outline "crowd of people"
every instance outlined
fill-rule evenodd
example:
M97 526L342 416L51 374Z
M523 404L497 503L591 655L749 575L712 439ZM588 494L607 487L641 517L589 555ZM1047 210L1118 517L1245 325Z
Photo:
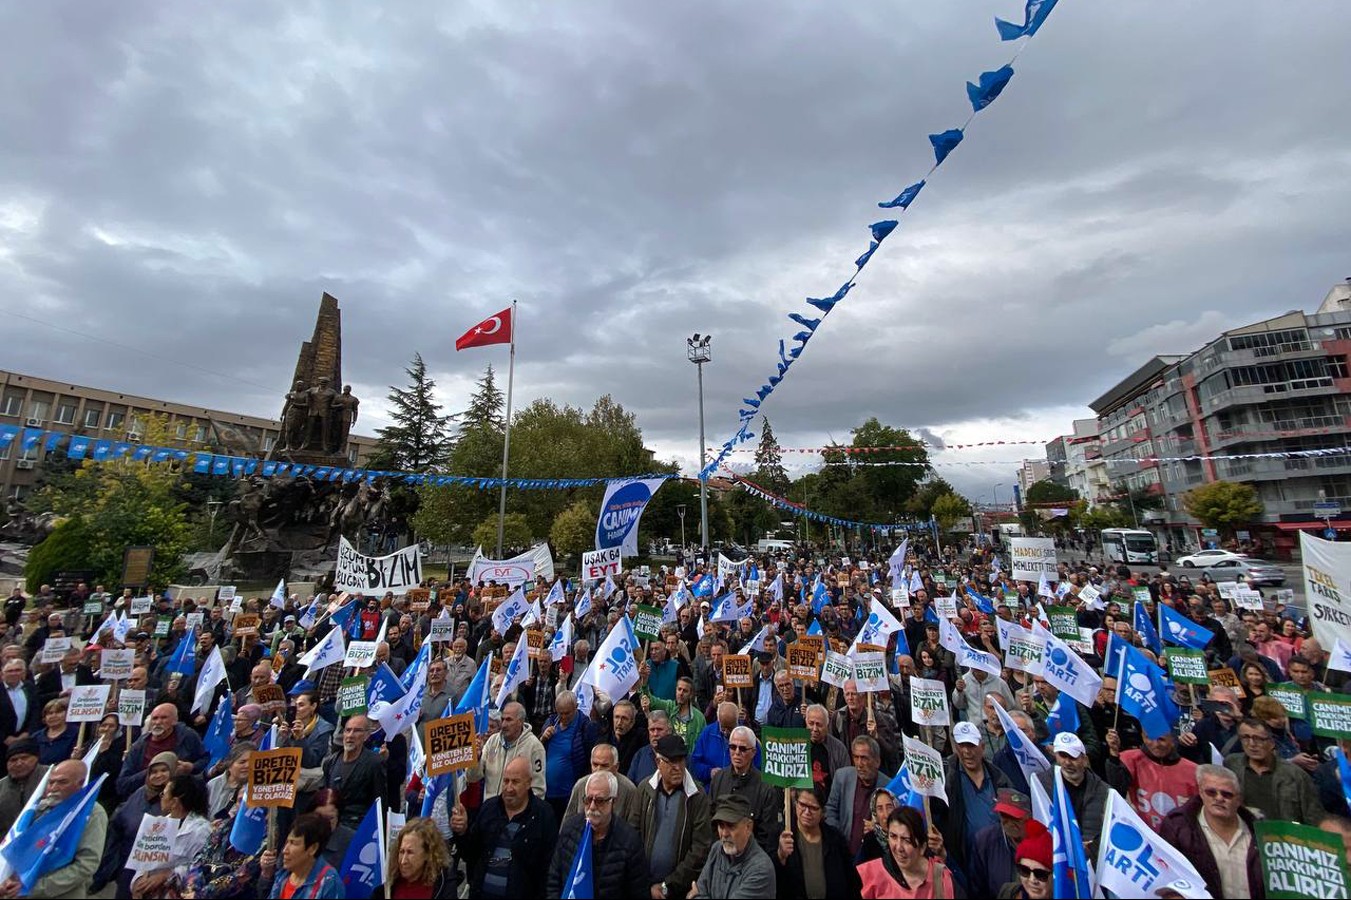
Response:
M0 836L28 827L104 776L73 856L24 887L15 873L0 881L0 897L341 897L350 895L351 842L373 806L404 817L388 846L385 878L374 897L568 897L583 856L594 897L1051 897L1053 837L1034 813L1036 792L1053 788L1050 771L1029 777L1009 733L1010 722L1059 773L1091 860L1099 850L1110 792L1117 792L1159 836L1191 860L1211 897L1264 897L1253 828L1260 818L1318 826L1351 844L1347 797L1331 748L1351 749L1351 740L1316 735L1272 694L1275 684L1346 693L1350 682L1292 608L1235 609L1211 581L1062 563L1050 581L1057 605L1075 608L1083 661L1103 678L1092 705L1074 700L1041 675L963 667L938 622L936 599L956 597L954 625L962 642L1004 660L999 620L1031 627L1050 602L988 549L915 544L904 554L810 548L760 555L720 579L716 555L644 576L635 572L555 592L544 577L521 587L539 608L545 648L571 615L572 641L531 661L528 675L498 702L498 688L525 632L519 615L500 630L492 615L506 599L494 584L429 583L427 598L327 595L220 602L213 596L157 596L148 615L131 617L132 591L16 592L5 604L6 630L0 652L0 725L7 774L0 781ZM410 727L391 735L372 712L340 715L339 692L346 678L404 673L444 618L453 620L450 639L433 643L417 725L479 702L467 695L485 660L493 674L486 732L476 735L474 766L436 797ZM1169 730L1152 733L1118 706L1116 678L1105 660L1110 635L1158 660L1129 611L1144 587L1153 622L1162 605L1212 634L1203 651L1208 669L1235 677L1173 692L1180 715ZM901 623L886 639L886 689L791 677L786 648L811 633L843 652L880 604ZM242 852L232 840L253 755L265 742L302 751L296 804L277 812L274 835L258 852ZM640 649L637 681L620 697L599 690L593 653L639 604L669 609L658 636ZM764 779L764 728L801 729L808 737L811 785L783 789ZM75 725L65 717L73 688L102 683L103 650L135 650L130 677L118 680L101 722ZM906 761L905 739L917 739L943 756L945 795L919 804L893 777ZM378 646L369 668L309 667L299 660L338 626ZM133 842L146 815L178 820L171 860L156 868L128 868ZM941 682L953 716L948 727L914 722L911 677ZM728 687L722 663L747 648L755 664L751 688ZM143 717L123 722L115 697L122 690L146 691ZM204 696L197 682L215 651L225 663L226 678ZM727 595L752 604L734 621L710 621ZM208 731L228 697L229 737L209 749ZM43 662L48 640L74 638L58 660ZM234 632L241 615L259 620L245 635Z

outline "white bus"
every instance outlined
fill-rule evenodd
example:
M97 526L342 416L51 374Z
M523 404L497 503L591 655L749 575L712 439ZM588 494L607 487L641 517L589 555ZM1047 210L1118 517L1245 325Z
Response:
M1158 547L1156 538L1151 532L1141 529L1112 528L1102 530L1100 535L1104 556L1109 562L1156 564L1158 560Z

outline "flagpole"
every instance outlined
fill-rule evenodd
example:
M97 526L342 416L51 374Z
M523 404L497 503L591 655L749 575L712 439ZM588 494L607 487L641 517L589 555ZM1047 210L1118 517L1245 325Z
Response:
M505 514L510 435L514 373L515 340L514 335L517 316L516 310L517 302L513 299L511 317L511 336L509 358L509 367L504 434L504 445L502 463L502 484L500 490L499 515L497 533L496 558L503 559L504 520Z

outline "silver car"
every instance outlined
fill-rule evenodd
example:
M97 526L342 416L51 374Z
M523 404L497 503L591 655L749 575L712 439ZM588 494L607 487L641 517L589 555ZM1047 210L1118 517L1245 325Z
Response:
M1237 580L1241 575L1257 586L1283 586L1286 576L1282 569L1274 563L1246 556L1238 556L1233 558L1221 560L1207 566L1206 571L1212 580L1217 582Z

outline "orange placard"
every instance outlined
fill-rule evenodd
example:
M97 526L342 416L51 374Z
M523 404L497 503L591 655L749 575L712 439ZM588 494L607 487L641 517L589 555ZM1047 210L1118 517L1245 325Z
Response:
M723 657L723 665L724 687L729 688L749 688L753 686L753 674L751 657L747 654L741 655L727 655Z
M529 654L532 659L538 660L546 653L545 646L544 631L531 629L526 631L525 633L529 648Z
M1208 671L1210 687L1225 687L1234 689L1239 699L1243 699L1246 695L1237 675L1230 667Z
M430 605L430 589L424 588L412 588L407 591L405 595L409 603L410 610L414 612L424 612L428 610Z
M285 710L287 706L285 691L281 686L274 684L268 684L253 689L254 700L263 707L264 714L271 715Z
M294 807L301 767L302 750L298 747L264 751L255 751L251 754L247 788L246 801L250 807Z
M820 661L817 654L816 646L799 643L790 644L787 648L787 664L790 677L811 683L816 683L819 679Z
M248 636L256 636L259 630L261 619L260 615L252 614L242 614L235 617L233 624L233 631L234 637L238 638Z
M426 722L423 726L423 745L426 756L427 776L434 776L473 767L476 763L474 713L470 712Z

